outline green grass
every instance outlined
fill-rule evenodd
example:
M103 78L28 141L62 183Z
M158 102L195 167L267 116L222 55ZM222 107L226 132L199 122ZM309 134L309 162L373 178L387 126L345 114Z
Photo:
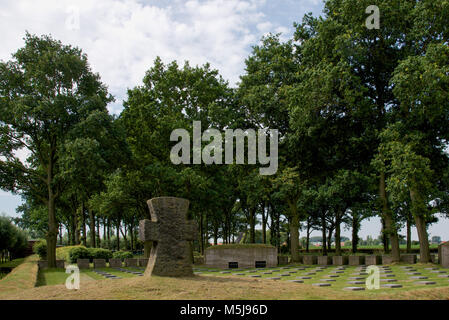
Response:
M36 286L56 285L60 284L64 284L69 274L65 273L64 269L49 268L39 271L38 278ZM95 270L103 271L121 278L132 278L138 276L123 272L110 268L98 268ZM80 272L95 280L105 280L106 278L94 272L93 269L81 269ZM124 267L122 268L134 271L139 271L132 268Z
M69 274L65 273L65 269L47 268L49 269L40 270L38 274L37 283L36 281L36 286L42 286L49 285L64 284Z
M14 268L18 266L19 265L24 262L25 258L17 258L19 259L14 259L14 260L1 263L0 264L0 268L5 267L10 268Z
M437 267L431 264L416 264L414 265L400 264L389 266L396 277L390 277L398 281L392 283L402 284L403 288L382 288L382 284L387 284L387 282L380 282L381 288L377 290L367 290L359 292L369 298L375 299L377 295L386 294L395 291L406 292L410 290L425 288L449 287L449 278L444 278L438 277L438 274L424 268ZM282 282L296 279L301 276L310 276L312 279L302 279L304 284L323 283L328 282L322 280L330 278L329 275L335 275L331 272L336 270L337 266L330 266L321 272L318 272L314 275L305 275L318 267L318 265L309 266L304 270L297 271L286 277L282 277L281 274L287 273L293 269L305 266L304 265L288 265L289 269L279 269L284 266L260 269L253 268L247 269L236 269L240 271L231 271L231 274L224 274L220 273L221 269L208 268L203 266L194 268L204 276L230 276L251 278L251 275L260 275L262 279L272 277L281 277L281 280L276 280ZM336 274L340 276L332 279L336 280L328 283L332 286L325 289L336 291L342 291L344 287L356 286L365 287L365 284L349 284L348 281L357 281L349 278L352 277L363 277L364 279L358 281L365 281L367 275L353 275L358 267L348 265L343 274ZM421 273L421 276L427 276L429 279L410 279L411 275L407 275L408 271L400 267L403 266L411 266ZM436 281L435 285L427 285L417 284L418 281ZM271 270L277 270L268 275L262 273L267 272ZM385 279L389 278L381 274L381 279ZM438 269L445 271L449 274L449 269L444 269ZM236 275L236 273L245 273L245 275ZM256 271L254 274L246 271ZM299 289L302 284L298 283ZM217 272L212 272L213 269Z
M33 255L26 258L9 273L1 279L0 284L0 296L4 294L7 295L11 292L19 290L32 288L35 286L38 272L38 268L37 263L38 257L37 255Z

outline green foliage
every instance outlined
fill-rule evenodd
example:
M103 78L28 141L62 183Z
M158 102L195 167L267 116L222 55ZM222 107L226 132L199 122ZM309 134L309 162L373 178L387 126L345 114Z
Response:
M90 259L104 259L107 261L114 256L111 250L100 248L88 248L89 254Z
M112 253L112 258L117 259L121 259L122 261L127 258L133 258L133 256L132 252L126 251L116 251Z
M89 259L91 258L91 254L89 250L86 247L82 246L74 246L76 247L72 247L68 252L67 260L71 263L76 263L77 259Z
M34 243L33 248L33 252L38 255L39 255L40 259L45 260L47 256L47 245L46 240L39 240L38 242Z

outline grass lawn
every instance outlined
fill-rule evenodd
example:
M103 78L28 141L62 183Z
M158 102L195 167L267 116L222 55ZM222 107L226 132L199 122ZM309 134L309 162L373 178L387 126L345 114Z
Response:
M357 281L350 277L360 277L364 283L366 275L355 275L360 272L358 267L347 266L343 273L335 273L338 267L330 266L322 271L317 271L319 266L289 265L287 270L282 266L275 268L232 270L230 274L226 273L219 273L224 270L208 268L201 266L195 266L194 270L198 273L192 277L177 278L159 277L141 277L108 268L103 268L99 270L120 276L122 279L106 279L90 270L81 270L80 290L66 290L64 283L68 275L63 270L48 269L41 273L38 280L40 287L18 290L5 295L0 295L0 298L13 299L193 299L247 299L251 300L268 299L308 299L312 300L317 299L421 299L449 299L449 269L440 269L437 265L429 264L407 265L429 279L411 279L412 275L408 275L411 271L405 269L406 264L397 264L390 267L394 277L387 277L388 274L381 274L381 279L396 279L395 283L401 284L403 288L382 288L378 290L348 291L343 288L350 286L366 287L364 284L348 284L348 281ZM313 283L324 283L324 279L333 279L330 287L315 287ZM302 279L305 283L296 283L287 281L305 276L311 272L315 273L310 275L311 279ZM433 285L418 284L417 281L436 281ZM282 280L269 280L268 277L280 277ZM284 277L279 275L289 273L291 275ZM428 268L439 268L436 270L428 270ZM260 278L250 277L258 274ZM382 280L381 285L388 283ZM269 271L273 274L263 274ZM241 272L245 275L235 275ZM132 268L123 269L136 270Z
M14 268L18 266L19 265L24 262L25 258L17 258L19 259L14 259L14 260L1 263L0 264L0 268L5 267L10 268Z

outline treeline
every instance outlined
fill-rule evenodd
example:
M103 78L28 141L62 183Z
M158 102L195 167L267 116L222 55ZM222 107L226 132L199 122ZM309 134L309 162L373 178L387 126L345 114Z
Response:
M308 243L312 230L320 230L324 244L335 238L336 254L341 254L341 228L345 225L352 229L352 251L357 250L359 228L364 219L375 216L381 217L385 251L399 261L399 229L406 227L409 246L412 225L418 230L421 262L430 261L427 226L437 221L436 213L448 214L449 161L446 149L449 136L449 59L448 32L449 2L440 0L409 1L405 0L376 1L381 13L380 29L367 30L365 9L373 3L365 0L327 0L322 17L306 16L296 25L293 38L282 42L279 35L266 35L245 61L246 67L237 87L233 89L210 65L198 66L166 64L157 58L139 86L128 90L123 112L117 117L109 115L105 106L113 99L98 75L91 71L86 56L80 49L64 45L48 36L26 35L24 47L15 53L12 61L0 63L0 185L3 189L21 193L26 201L20 209L22 213L21 225L46 233L49 265L53 265L58 229L66 230L70 244L104 245L120 247L121 236L132 249L139 245L137 238L138 220L149 216L146 200L160 196L177 196L191 200L189 213L199 224L199 238L193 244L202 253L209 242L233 243L242 231L248 231L248 242L256 242L256 225L261 224L262 240L280 248L285 240L294 262L299 260L299 230L304 230ZM201 121L202 129L279 129L279 169L274 176L259 175L259 165L174 165L170 160L171 132L181 127L192 133L192 121ZM27 164L20 163L15 152L25 148L30 152ZM327 254L328 246L323 246L322 253ZM117 244L111 244L112 233Z
M18 258L23 256L28 247L27 236L25 232L17 227L12 223L11 219L5 216L0 216L0 263Z

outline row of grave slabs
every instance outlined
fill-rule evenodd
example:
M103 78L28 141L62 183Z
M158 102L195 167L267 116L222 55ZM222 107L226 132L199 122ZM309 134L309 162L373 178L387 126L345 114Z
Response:
M98 276L94 278L99 279L116 279L127 278L137 276L143 276L145 269L142 267L126 267L122 268L118 267L114 268L112 267L108 267L110 268L98 268L90 270L83 272L92 273L93 273Z
M362 291L366 290L366 280L369 275L368 273L367 266L320 266L291 265L272 268L225 269L227 270L203 267L195 267L193 272L197 275L218 276L227 276L253 278L262 280L285 281L301 284L308 284L321 287L327 287L338 290ZM393 289L400 290L415 289L421 287L436 287L449 286L449 269L445 269L432 265L416 265L377 266L380 272L380 290L384 291Z

